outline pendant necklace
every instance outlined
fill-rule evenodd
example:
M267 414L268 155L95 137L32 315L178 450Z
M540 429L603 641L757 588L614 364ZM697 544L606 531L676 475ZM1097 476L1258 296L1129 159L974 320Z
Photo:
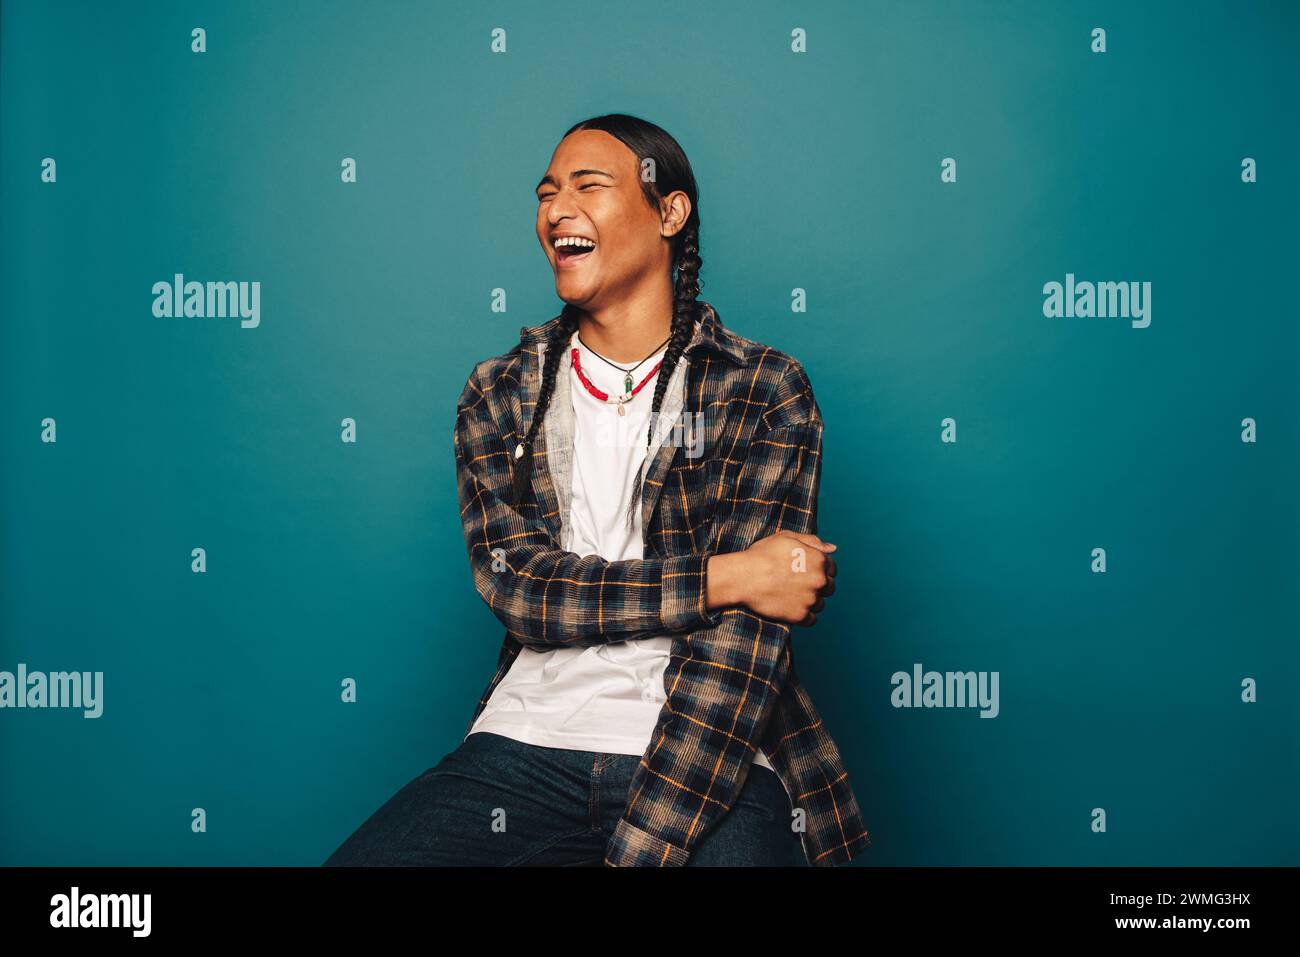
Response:
M580 359L580 350L575 346L571 351L571 359L574 370L582 384L590 394L599 400L617 406L620 417L626 415L625 404L633 398L657 372L662 364L662 359L651 369L640 383L635 385L632 373L671 340L671 336L667 339L642 360L628 370L619 366L587 347L595 356L625 374L623 394L619 395L611 395L593 385L582 371ZM582 342L579 334L578 341Z

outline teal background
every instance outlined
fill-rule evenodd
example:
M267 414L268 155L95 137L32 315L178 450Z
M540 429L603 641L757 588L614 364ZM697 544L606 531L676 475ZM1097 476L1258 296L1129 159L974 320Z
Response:
M806 365L827 424L820 526L839 547L839 588L816 628L797 634L797 667L846 758L874 842L865 864L1300 864L1297 611L1300 457L1295 305L1297 7L1283 3L607 3L594 10L516 3L6 3L0 9L0 401L0 669L104 671L106 712L0 710L0 865L317 864L394 791L456 746L495 662L503 630L473 590L458 521L451 438L456 398L475 361L511 349L520 329L558 313L552 276L534 234L534 186L565 128L592 114L627 111L663 125L681 141L700 180L704 295L737 332L793 353ZM925 668L1001 672L1001 715L890 707L891 673ZM1042 317L1042 285L1069 272L1082 279L1152 281L1152 323ZM151 285L178 272L192 279L261 281L262 322L153 318ZM343 416L359 421L358 445L338 441ZM358 159L359 183L339 182L343 156ZM207 28L208 53L190 53L191 27ZM1108 29L1108 53L1090 53L1092 27ZM208 573L190 573L192 547L208 549ZM1243 156L1258 160L1259 183L1239 181ZM808 54L788 50L794 26L808 30ZM938 441L943 417L958 420L958 443ZM1238 440L1245 416L1259 421L1258 444ZM508 54L488 52L495 26L507 29ZM39 441L44 416L58 420L58 444ZM1259 681L1259 703L1240 703L1245 676ZM808 313L790 313L792 288L808 290ZM1089 572L1092 548L1107 549L1108 573ZM40 182L44 156L58 160L58 184ZM339 702L345 676L359 681L357 704ZM190 833L193 807L207 809L208 833ZM1107 834L1090 832L1092 808L1107 809ZM938 179L945 156L958 160L956 184ZM507 314L489 310L495 287L509 292Z

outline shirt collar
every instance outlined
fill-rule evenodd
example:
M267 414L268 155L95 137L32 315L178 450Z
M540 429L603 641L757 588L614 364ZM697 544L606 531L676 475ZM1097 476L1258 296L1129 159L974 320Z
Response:
M748 365L741 342L734 334L723 325L714 307L703 300L699 300L701 315L693 336L685 351L690 356L702 350L714 352L730 360L742 368ZM559 315L539 325L522 327L520 331L520 342L528 344L535 344L547 340L561 320Z

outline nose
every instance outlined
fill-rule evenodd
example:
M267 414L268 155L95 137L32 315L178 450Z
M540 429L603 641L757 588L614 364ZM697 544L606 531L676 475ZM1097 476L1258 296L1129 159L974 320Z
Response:
M548 220L553 226L562 219L571 217L576 209L572 193L568 189L560 188L552 198L548 207Z

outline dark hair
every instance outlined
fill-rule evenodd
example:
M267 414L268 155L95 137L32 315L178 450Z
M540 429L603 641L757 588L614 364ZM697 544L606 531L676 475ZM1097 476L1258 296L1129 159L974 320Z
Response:
M657 376L646 437L648 452L669 379L692 338L699 308L700 277L699 232L700 221L697 185L689 162L677 141L661 127L639 118L623 114L608 114L583 121L566 130L565 137L578 130L601 130L615 137L630 149L637 158L639 167L648 159L653 162L653 181L641 175L642 193L648 204L658 213L661 198L680 189L691 201L691 212L684 226L672 237L673 259L671 270L675 271L671 336ZM532 465L532 445L553 395L561 354L578 327L579 311L566 302L560 320L548 341L540 392L523 445L524 456L514 461L513 488L515 504L520 503ZM636 474L626 523L632 528L641 497L642 479L649 455Z

